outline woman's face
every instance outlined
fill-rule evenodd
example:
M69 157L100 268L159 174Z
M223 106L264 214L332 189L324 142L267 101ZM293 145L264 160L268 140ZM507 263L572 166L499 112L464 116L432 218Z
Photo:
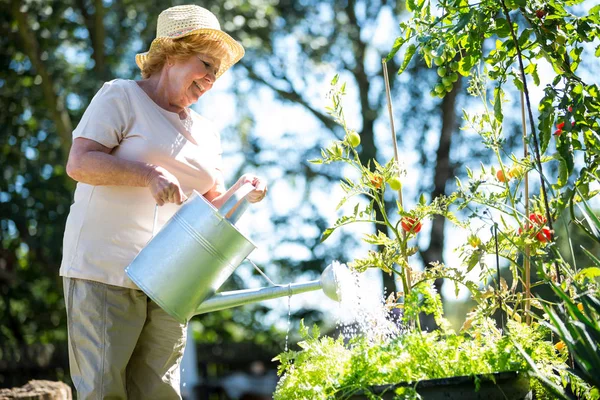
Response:
M165 66L167 74L167 94L171 105L182 108L187 107L194 103L207 91L211 89L216 79L215 75L218 70L218 60L210 56L203 54L197 54L184 61L171 60Z

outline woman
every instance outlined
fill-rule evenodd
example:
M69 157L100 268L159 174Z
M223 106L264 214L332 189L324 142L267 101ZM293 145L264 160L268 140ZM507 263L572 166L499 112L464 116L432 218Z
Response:
M163 11L158 18L157 36L148 52L135 57L144 79L137 81L115 80L105 84L93 99L73 134L74 139L67 166L67 173L78 182L65 230L63 256L60 273L63 277L68 320L70 365L72 378L80 399L103 398L164 399L179 398L179 364L184 350L186 326L179 323L152 301L129 280L124 270L153 235L155 204L159 205L157 225L158 229L173 215L192 190L196 190L218 207L241 185L250 182L256 187L248 197L250 202L260 201L267 193L266 183L253 175L244 175L226 192L221 171L221 151L219 135L209 121L192 111L189 106L211 89L217 78L244 55L243 47L221 30L216 17L206 9L196 6L177 6Z

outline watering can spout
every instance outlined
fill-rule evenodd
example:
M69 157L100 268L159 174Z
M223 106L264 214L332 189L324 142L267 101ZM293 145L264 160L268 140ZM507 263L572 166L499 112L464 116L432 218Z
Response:
M266 300L288 296L316 290L322 289L327 296L336 301L340 301L340 292L339 287L341 268L346 268L340 265L329 265L321 275L320 280L284 285L280 285L255 289L250 289L216 293L200 304L195 313L197 315Z

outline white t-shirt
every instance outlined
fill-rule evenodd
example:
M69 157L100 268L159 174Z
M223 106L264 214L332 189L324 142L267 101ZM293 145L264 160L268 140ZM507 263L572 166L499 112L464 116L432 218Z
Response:
M133 80L114 80L104 84L93 99L73 133L73 139L81 137L93 140L112 149L110 154L119 158L149 163L163 167L178 179L184 192L189 196L194 189L202 195L213 187L218 172L221 168L221 149L219 133L207 119L192 111L193 124L188 133L177 113L170 112L158 106ZM63 257L60 270L61 276L91 280L122 287L138 288L126 275L124 270L151 238L153 230L155 201L147 187L108 186L95 186L79 182L75 190L74 201L67 219L63 244ZM157 230L161 228L179 207L171 202L158 208Z

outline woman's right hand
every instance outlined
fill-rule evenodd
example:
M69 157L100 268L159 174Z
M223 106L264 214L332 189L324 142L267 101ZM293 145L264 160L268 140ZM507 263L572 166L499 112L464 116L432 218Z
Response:
M152 195L155 199L157 204L161 206L167 203L175 203L180 205L188 198L183 192L177 178L165 169L159 166L156 166L150 175L149 179L148 186Z

